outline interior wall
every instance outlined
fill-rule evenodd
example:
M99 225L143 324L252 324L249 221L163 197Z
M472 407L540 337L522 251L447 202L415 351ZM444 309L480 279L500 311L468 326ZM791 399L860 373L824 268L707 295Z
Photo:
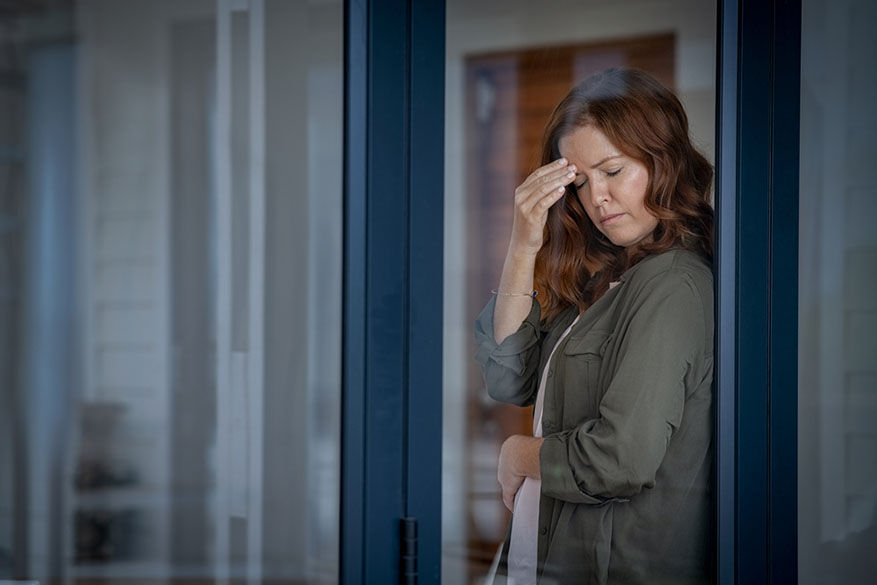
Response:
M465 465L466 440L465 377L466 365L474 358L466 353L475 316L466 314L465 295L467 244L465 229L466 163L464 92L464 59L472 54L550 45L603 41L659 33L673 33L677 41L675 53L677 92L689 116L693 139L709 160L714 160L716 30L716 3L699 0L675 0L652 2L639 0L601 1L548 0L537 5L527 0L447 0L445 170L445 239L444 322L443 543L448 550L459 550L466 543L465 504L467 479ZM449 583L464 582L465 567L458 556L445 555L443 563L444 580Z

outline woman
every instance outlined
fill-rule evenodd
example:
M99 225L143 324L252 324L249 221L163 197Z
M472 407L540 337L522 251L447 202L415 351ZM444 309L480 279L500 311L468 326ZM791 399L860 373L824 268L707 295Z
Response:
M491 397L520 406L534 404L534 436L510 436L502 446L498 468L504 503L514 512L503 564L512 583L698 583L710 581L710 481L713 459L713 286L712 282L713 214L708 200L713 168L689 141L687 118L678 99L653 78L637 70L611 69L590 77L570 91L554 111L543 140L541 166L516 189L512 235L498 290L476 322L477 355Z

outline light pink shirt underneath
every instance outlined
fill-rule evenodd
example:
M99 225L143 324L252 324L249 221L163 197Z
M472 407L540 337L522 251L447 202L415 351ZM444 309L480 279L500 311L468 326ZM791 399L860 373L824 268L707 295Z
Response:
M516 495L513 515L509 554L508 553L509 585L531 585L536 583L537 570L539 503L541 488L541 480L527 477ZM547 375L555 350L579 319L580 314L561 335L550 354L541 377L534 409L534 424L533 437L542 437L542 414Z

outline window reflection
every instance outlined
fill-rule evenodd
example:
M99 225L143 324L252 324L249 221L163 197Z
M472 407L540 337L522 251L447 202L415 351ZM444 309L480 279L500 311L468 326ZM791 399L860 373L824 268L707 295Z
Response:
M0 25L0 287L0 578L31 578L46 581L240 579L327 583L337 582L340 406L341 176L336 171L342 143L342 3L300 3L281 0L78 0L70 2L18 2L2 10Z
M821 0L805 0L802 5L801 119L799 247L798 458L798 574L800 583L871 583L874 578L874 552L877 548L877 394L877 370L873 357L877 348L877 279L877 237L875 233L877 176L871 163L877 155L877 111L872 103L877 76L868 58L877 48L872 30L877 18L877 5L863 0L837 5Z

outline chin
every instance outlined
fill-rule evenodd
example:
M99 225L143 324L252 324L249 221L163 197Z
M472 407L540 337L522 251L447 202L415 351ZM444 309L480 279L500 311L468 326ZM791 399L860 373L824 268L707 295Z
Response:
M647 238L626 238L622 239L618 238L609 238L611 242L615 245L620 247L627 248L633 247L645 242Z
M614 245L620 247L628 247L637 243L637 240L629 238L612 237L607 234L606 236L609 241Z

